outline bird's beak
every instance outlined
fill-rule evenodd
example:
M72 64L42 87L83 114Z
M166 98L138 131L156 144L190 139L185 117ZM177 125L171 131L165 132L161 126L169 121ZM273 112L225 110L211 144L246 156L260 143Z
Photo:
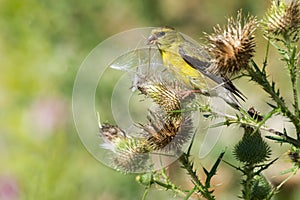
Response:
M148 39L147 40L147 45L149 45L156 44L157 40L157 37L154 35L150 35Z

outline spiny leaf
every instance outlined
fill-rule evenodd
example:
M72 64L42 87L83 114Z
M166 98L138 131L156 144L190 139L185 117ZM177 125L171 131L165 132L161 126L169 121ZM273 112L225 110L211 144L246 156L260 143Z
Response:
M267 102L267 103L270 107L274 109L278 108L278 107L272 104Z
M265 138L272 140L282 143L286 143L287 141L284 139L280 137L273 136L269 135L268 135L264 137L267 137Z
M273 164L280 158L278 157L272 160L272 161L268 163L263 165L255 174L258 175L264 170L271 166Z
M205 173L207 176L205 183L205 185L208 189L210 187L210 183L213 176L216 174L217 170L217 169L219 165L222 160L223 157L225 153L225 151L222 151L219 156L218 158L211 169L209 173L204 167L205 171Z

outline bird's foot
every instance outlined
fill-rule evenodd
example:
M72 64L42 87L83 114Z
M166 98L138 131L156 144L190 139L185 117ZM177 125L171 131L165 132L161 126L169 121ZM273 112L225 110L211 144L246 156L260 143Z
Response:
M180 90L179 95L181 99L185 99L189 97L193 98L195 96L192 96L196 93L204 94L203 93L200 89L196 89L198 90L187 90L181 91Z

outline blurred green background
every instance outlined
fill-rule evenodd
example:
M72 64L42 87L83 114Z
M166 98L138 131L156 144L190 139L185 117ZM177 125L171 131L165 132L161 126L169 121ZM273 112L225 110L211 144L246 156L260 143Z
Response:
M132 28L167 25L172 26L196 39L203 36L203 32L211 33L213 25L226 23L225 16L234 16L240 8L261 18L269 4L268 0L263 1L259 0L191 0L187 1L161 0L88 0L84 1L76 0L53 1L47 0L0 0L0 109L0 199L10 200L19 199L43 199L120 200L141 199L144 190L135 180L135 175L122 175L96 161L85 149L79 139L73 123L71 107L72 88L76 73L84 59L93 48L109 36ZM225 177L223 181L230 180L223 188L216 188L219 199L237 198L239 194L237 172L225 167L221 174ZM155 190L151 190L148 199L177 199L173 193ZM256 91L251 90L248 94L256 94L256 98L249 98L250 104L255 104L257 96ZM241 87L247 91L247 81L241 83ZM265 103L261 103L257 106L263 111ZM257 52L263 52L262 45L257 47ZM107 83L108 91L114 83ZM282 80L282 76L278 75L275 79ZM291 199L296 198L295 194L291 194ZM263 58L258 54L258 61ZM209 163L217 157L212 155L212 159ZM281 74L274 69L274 73ZM190 181L186 180L185 185Z

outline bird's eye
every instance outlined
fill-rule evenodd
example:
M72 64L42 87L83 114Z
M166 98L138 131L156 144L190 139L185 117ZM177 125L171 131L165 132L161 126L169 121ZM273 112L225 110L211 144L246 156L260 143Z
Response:
M165 35L166 33L163 31L157 33L157 37L161 37Z

